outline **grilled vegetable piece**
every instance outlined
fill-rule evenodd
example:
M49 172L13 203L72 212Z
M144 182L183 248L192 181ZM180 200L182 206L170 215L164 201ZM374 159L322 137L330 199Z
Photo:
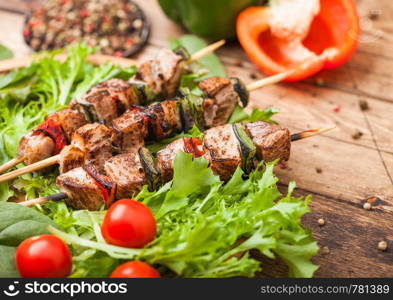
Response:
M259 160L263 160L267 162L273 161L279 158L282 160L287 161L290 155L291 141L289 130L281 127L277 125L272 124L261 121L256 121L258 122L248 123L244 126L247 132L253 141L257 149L257 156Z
M170 98L174 96L179 85L181 76L185 70L183 64L182 64L185 60L184 56L167 49L163 49L158 54L155 59L150 60L140 65L139 69L134 79L145 82L149 86L156 96L164 98Z
M72 170L57 177L56 182L57 186L60 188L61 192L65 193L68 197L66 201L68 205L76 209L99 210L105 202L105 197L101 188L97 185L95 180L91 177L87 171L81 167Z
M256 147L253 143L253 142L244 129L242 124L238 123L234 124L231 124L236 137L238 141L238 145L241 156L242 162L241 166L243 171L247 174L251 172L254 167L254 161L256 154Z
M150 189L152 191L157 189L161 183L161 175L159 170L156 166L154 160L154 159L150 151L146 148L140 148L138 151L140 161L142 165L145 175L145 179L149 187L149 191Z
M233 112L236 106L241 100L239 95L236 91L231 81L231 80L223 78L217 77L212 77L204 80L199 83L199 88L203 90L205 94L206 98L203 105L205 125L209 128L225 124L229 119Z
M188 91L184 91L183 89L183 95L185 95L183 101L187 102L187 106L184 106L185 109L187 109L189 114L192 118L192 124L195 124L199 129L203 130L206 128L206 124L204 114L204 102L205 100L203 98L193 94Z
M138 102L133 92L133 88L126 82L119 79L111 79L92 88L81 98L73 101L70 107L85 113L87 119L91 122L95 122L100 121L109 124L117 117L123 113L129 108L131 104L137 104Z
M157 166L161 173L163 182L167 182L171 180L173 176L173 167L172 169L174 159L176 155L179 151L184 151L185 146L184 139L178 139L171 143L161 150L157 152Z
M83 113L73 110L69 108L66 108L48 115L45 119L46 120L52 120L54 121L61 126L68 141L70 141L74 132L79 128L88 123Z
M137 96L135 96L138 100L138 104L141 105L147 105L153 101L155 100L157 95L155 93L145 82L133 79L133 80L128 81L132 87L133 93Z
M238 141L234 132L231 124L227 124L207 130L204 135L204 146L206 150L205 157L210 163L210 165L214 173L219 176L221 180L226 181L230 179L237 167L241 165L242 160L238 145Z
M128 154L122 154L115 156L108 160L105 164L105 171L108 177L112 180L117 183L116 199L131 198L137 194L142 188L146 184L145 173L138 154Z
M82 167L94 180L96 185L101 189L102 193L104 196L104 201L105 207L109 207L111 205L115 198L117 186L115 182L113 181L108 177L100 173L99 172L95 166L91 164L89 164Z
M121 152L126 153L135 152L144 145L144 141L148 134L148 119L138 106L134 108L128 111L118 118L113 121L112 127L116 132L118 136L118 146Z
M99 171L102 171L106 161L111 158L114 150L113 145L116 141L116 137L115 132L111 129L102 124L95 123L91 123L83 126L77 130L73 136L71 144L77 147L86 153L85 160L85 164L93 164L97 167Z
M148 107L143 111L144 115L148 117L149 122L148 126L149 130L149 137L154 140L161 140L175 132L179 132L182 128L180 112L177 100L168 100L163 102L153 104Z
M83 166L86 160L86 155L87 153L79 148L73 145L68 145L61 151L59 161L59 170L60 174L65 173L75 168Z
M234 89L239 96L241 103L242 107L246 107L248 105L249 101L250 94L245 84L238 78L234 77L230 79L234 88Z

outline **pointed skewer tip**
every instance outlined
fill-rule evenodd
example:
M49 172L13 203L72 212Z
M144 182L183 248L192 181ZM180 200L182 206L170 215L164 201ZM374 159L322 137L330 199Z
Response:
M331 126L329 127L312 129L297 133L291 135L291 141L295 141L311 137L325 133L332 130L336 128L336 126Z
M186 62L188 64L189 64L202 58L211 53L215 51L219 48L223 46L226 42L225 40L221 40L219 41L214 43L200 50L192 55Z

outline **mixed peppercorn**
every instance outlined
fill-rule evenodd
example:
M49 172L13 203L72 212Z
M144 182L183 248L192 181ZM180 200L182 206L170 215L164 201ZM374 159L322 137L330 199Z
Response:
M103 54L122 56L128 56L134 53L142 47L146 41L148 37L150 29L143 11L134 3L128 0L49 0L42 2L42 5L37 8L28 16L23 33L25 39L34 51L55 49L64 47L74 42L84 41L91 46L98 46Z

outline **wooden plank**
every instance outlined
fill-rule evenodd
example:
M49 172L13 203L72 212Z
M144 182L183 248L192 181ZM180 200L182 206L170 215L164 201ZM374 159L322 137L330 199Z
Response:
M313 235L316 239L320 248L319 254L313 258L313 262L321 267L316 273L316 277L393 277L393 235L390 231L393 227L392 213L383 212L377 209L369 211L365 210L360 206L353 206L339 200L318 196L314 196L311 204L312 212L304 217L303 222L306 227L313 230ZM257 255L262 261L264 269L258 276L282 277L287 275L287 267L279 260L273 261ZM377 244L383 240L388 242L388 250L383 252L377 249ZM318 218L323 218L326 222L325 226L318 226ZM308 194L303 191L296 191L296 196Z

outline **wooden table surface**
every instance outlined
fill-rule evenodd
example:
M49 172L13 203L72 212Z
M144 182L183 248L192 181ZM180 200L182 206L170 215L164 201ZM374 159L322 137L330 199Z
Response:
M339 129L325 135L293 144L291 159L286 169L277 168L277 173L281 180L280 185L284 190L290 181L295 180L298 186L297 195L313 194L312 212L304 218L304 225L312 229L322 251L313 260L320 267L315 276L322 277L393 277L393 52L393 4L391 0L357 0L362 20L363 33L357 53L346 65L336 70L323 72L305 82L293 84L280 84L252 93L252 105L263 107L273 106L282 110L275 120L295 131L335 124ZM153 32L149 44L137 58L142 59L150 57L161 47L166 47L168 38L184 34L181 29L165 18L154 0L138 0L153 22ZM244 55L238 44L230 44L218 52L230 76L238 76L248 83L263 76ZM24 16L0 10L0 43L10 47L18 57L29 53L29 49L24 45L21 34ZM286 276L285 266L280 261L270 261L262 258L264 268L260 276ZM377 249L378 241L386 240L389 248L384 253ZM363 210L363 205L367 200L374 206L371 211ZM362 110L358 104L365 100L369 106L369 110ZM327 222L325 226L319 227L317 221L321 217ZM323 82L322 86L314 83Z

